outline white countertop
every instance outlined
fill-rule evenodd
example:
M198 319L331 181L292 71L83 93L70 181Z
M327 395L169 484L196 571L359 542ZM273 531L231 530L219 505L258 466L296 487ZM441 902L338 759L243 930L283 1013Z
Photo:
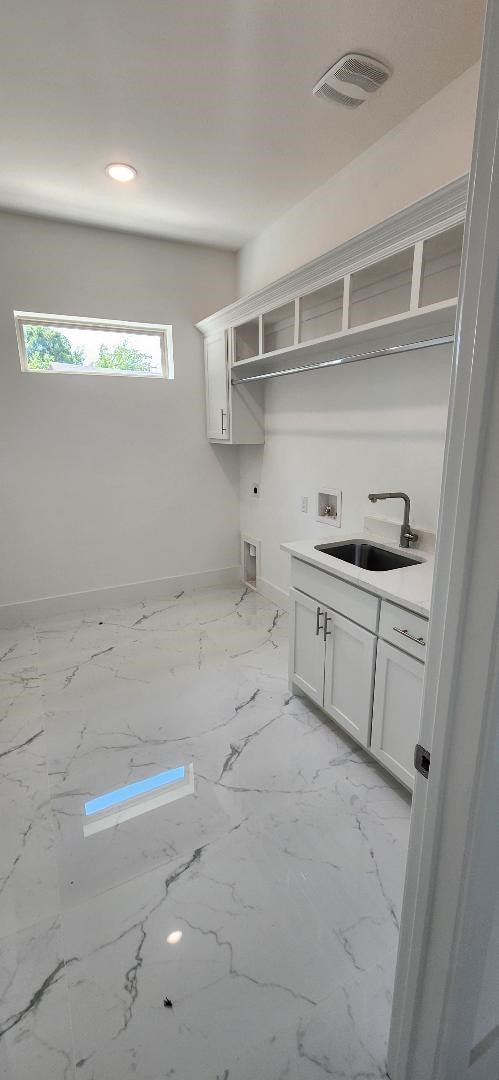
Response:
M410 553L381 538L375 537L372 532L360 531L355 534L332 537L330 532L316 539L284 543L280 547L292 556L357 586L384 599L389 600L428 618L429 614L432 588L434 564L434 555L432 551L411 549L411 554L420 561L416 565L388 571L368 571L317 550L314 545L337 542L346 543L362 540L390 550L399 551L404 554Z

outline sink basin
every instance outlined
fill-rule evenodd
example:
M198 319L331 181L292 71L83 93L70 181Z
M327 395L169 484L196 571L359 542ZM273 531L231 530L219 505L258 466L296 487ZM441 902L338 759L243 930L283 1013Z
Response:
M401 553L386 549L362 540L354 540L344 543L340 542L316 545L315 550L321 551L333 557L370 571L387 571L415 565L421 561Z

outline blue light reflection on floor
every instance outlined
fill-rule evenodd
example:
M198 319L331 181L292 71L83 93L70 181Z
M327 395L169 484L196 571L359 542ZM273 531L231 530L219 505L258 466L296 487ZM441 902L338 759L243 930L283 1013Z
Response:
M185 769L183 765L160 773L106 793L85 803L84 807L86 817L98 812L127 801L140 795L145 794L166 786L174 782L185 778Z

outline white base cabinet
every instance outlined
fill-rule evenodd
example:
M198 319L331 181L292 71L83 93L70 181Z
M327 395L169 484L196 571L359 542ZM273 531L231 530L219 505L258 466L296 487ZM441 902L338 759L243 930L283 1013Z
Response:
M405 785L412 789L414 778L413 755L419 734L427 628L427 620L317 569L293 558L290 597L290 639L289 672L290 687L304 693ZM369 625L359 625L358 619Z
M301 690L366 748L369 744L376 639L374 634L296 590L292 589L290 593L291 662L290 683Z
M375 691L374 696L371 741L371 750L374 756L405 784L412 787L414 776L413 756L415 744L418 740L422 698L424 664L380 639L377 649Z
M326 642L324 694L324 711L365 747L369 746L372 700L375 664L376 638L374 634L335 612L325 612L329 635Z
M291 589L289 613L290 619L290 674L292 683L301 690L318 705L322 706L324 701L324 683L325 649L323 634L320 627L320 607L316 601L294 589Z

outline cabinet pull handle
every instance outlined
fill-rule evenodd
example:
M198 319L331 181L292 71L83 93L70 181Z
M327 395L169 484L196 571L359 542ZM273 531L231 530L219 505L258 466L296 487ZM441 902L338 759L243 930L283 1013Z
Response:
M328 616L327 612L324 612L324 616L323 639L326 643L327 636L331 635L332 631L328 629L328 621L332 616Z
M426 646L426 640L422 637L417 637L413 635L406 629L399 628L394 625L393 630L398 633L416 643L422 646Z
M317 637L322 629L323 629L320 624L320 618L323 613L320 608L319 605L316 610L316 635Z
M222 435L226 433L226 429L224 425L224 420L225 410L221 409L221 431Z

